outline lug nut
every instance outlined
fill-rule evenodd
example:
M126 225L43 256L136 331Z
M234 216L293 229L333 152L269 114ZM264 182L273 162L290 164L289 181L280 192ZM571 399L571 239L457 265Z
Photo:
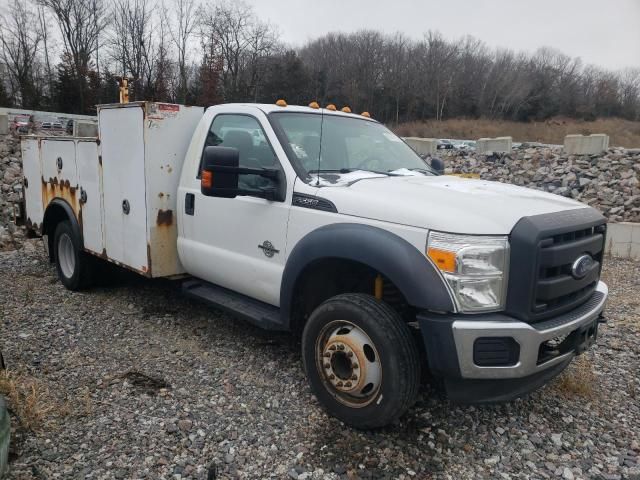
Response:
M326 352L322 355L325 357L329 357L332 355L328 352Z
M343 382L342 381L338 381L336 385L339 387L342 387L343 386Z
M329 369L330 368L330 364L329 363L325 363L324 366L325 369Z
M331 345L329 348L329 350L334 351L336 350L336 346L335 345Z
M356 376L355 374L351 376L351 380L357 380L357 374Z
M339 346L338 344L338 349L342 351L345 349L344 345L340 344Z
M330 380L334 380L335 379L335 375L334 374L330 374L329 377Z
M352 365L352 369L356 370L356 369L360 368L359 367L357 363L353 363Z
M346 387L351 387L352 385L352 383L348 381L343 385Z
M347 356L351 358L352 356L353 358L353 352L351 351L350 350L347 354Z

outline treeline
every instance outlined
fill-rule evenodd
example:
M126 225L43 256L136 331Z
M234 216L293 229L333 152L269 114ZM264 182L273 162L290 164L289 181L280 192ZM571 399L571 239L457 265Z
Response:
M614 72L595 67L546 47L530 55L505 49L491 49L478 39L468 37L449 42L436 32L427 32L421 40L411 39L400 33L390 36L369 29L350 34L330 33L294 50L281 41L277 27L258 18L249 6L239 2L199 3L195 0L170 0L156 4L149 0L11 0L0 19L0 105L74 113L95 113L95 104L118 102L118 80L124 75L130 79L130 98L203 105L239 101L273 102L280 97L291 103L305 104L312 100L350 106L356 111L368 110L385 122L400 122L427 118L482 117L514 120L540 120L558 115L586 119L615 116L635 120L640 119L640 68Z

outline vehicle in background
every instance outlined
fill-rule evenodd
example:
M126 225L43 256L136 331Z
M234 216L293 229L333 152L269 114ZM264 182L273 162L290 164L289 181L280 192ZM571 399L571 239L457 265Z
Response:
M40 128L42 130L51 130L52 128L52 122L48 121L43 121L40 125L39 129Z
M303 364L313 392L332 415L357 428L381 427L395 421L416 401L422 370L442 379L451 400L468 403L502 402L524 395L548 382L595 342L608 294L607 286L600 281L607 221L597 210L566 197L501 183L444 176L383 125L368 116L311 107L288 106L282 100L276 104L225 104L207 108L144 102L98 106L99 138L22 138L24 214L29 231L41 236L62 284L70 290L86 289L106 260L150 278L168 278L186 294L226 310L265 329L292 331L301 337Z
M437 149L442 150L442 149L447 150L453 149L455 147L454 146L451 140L447 139L440 139L437 145Z
M11 130L15 135L23 134L27 134L32 130L33 124L32 116L28 115L16 115L13 120L11 124Z
M73 119L69 119L66 126L66 133L69 135L73 135L74 127L74 121Z

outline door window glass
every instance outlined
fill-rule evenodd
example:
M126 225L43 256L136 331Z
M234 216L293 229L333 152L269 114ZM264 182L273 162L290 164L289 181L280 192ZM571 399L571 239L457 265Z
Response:
M213 146L223 146L237 149L239 154L239 163L240 167L259 168L280 168L277 158L258 121L252 116L231 114L220 114L215 117L208 132L204 147ZM239 178L239 188L248 189L257 189L269 186L273 181L257 175L241 174Z

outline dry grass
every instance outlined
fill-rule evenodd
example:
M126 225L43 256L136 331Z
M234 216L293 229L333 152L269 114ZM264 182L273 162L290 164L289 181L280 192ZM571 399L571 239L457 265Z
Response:
M18 419L20 423L25 429L32 430L36 430L44 425L51 413L55 410L61 412L57 407L56 403L51 401L51 397L48 390L36 379L7 370L0 371L0 394L4 395L8 400L8 404L9 408Z
M592 365L587 357L583 355L575 359L571 364L568 369L563 372L552 384L552 388L565 397L575 397L592 398L595 396L597 379Z
M443 138L466 139L474 140L485 137L512 136L515 142L537 142L553 144L562 144L566 135L571 134L583 134L604 133L610 135L610 145L631 148L640 148L640 122L629 121L617 118L605 118L592 121L585 121L563 118L555 118L540 122L519 122L483 119L452 119L438 122L433 120L422 122L414 122L404 123L392 129L402 136L413 136L429 138Z

